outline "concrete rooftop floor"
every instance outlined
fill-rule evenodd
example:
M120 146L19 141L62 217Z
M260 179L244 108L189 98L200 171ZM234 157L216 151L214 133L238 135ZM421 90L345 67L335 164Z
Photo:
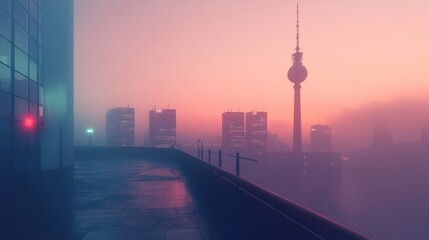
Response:
M76 159L74 167L73 222L73 231L74 239L91 240L132 240L136 239L167 240L183 240L223 239L215 235L216 231L197 200L193 197L190 190L191 184L175 165L161 162L138 159L82 160Z

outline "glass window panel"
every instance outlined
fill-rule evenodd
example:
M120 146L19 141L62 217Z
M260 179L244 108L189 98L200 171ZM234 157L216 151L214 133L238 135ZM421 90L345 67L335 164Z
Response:
M4 11L0 10L0 34L4 36L6 38L10 40L11 38L11 20L10 16L5 13Z
M38 53L39 59L38 60L39 64L42 64L42 48L39 44L39 49L38 47L39 51L39 55Z
M16 48L15 49L15 70L16 70L25 75L28 76L28 57L25 53L20 50Z
M36 41L32 38L30 38L29 41L29 57L34 60L37 61L38 61L39 55L39 47Z
M23 168L18 166L17 165L17 158L21 158L24 153L25 155L25 152L21 150L22 149L28 148L27 145L28 140L28 135L24 128L23 123L21 122L15 122L14 125L14 148L16 149L21 149L15 152L15 166L13 167L18 168Z
M15 25L15 45L19 47L19 48L25 52L28 52L28 35L22 28L17 25Z
M37 135L38 125L38 105L30 102L30 108L29 115L34 122L32 123L34 124L32 128L33 129L29 129L31 134L30 135L30 148L36 148L38 145L38 139Z
M40 11L41 6L42 7L39 3L39 16L38 20L39 26L42 26L42 11Z
M30 11L29 11L31 16L32 16L36 21L38 17L38 7L36 3L32 0L30 0L29 3Z
M28 99L28 79L24 76L16 72L15 73L15 95L18 96Z
M19 0L19 1L23 7L27 10L28 8L28 0Z
M37 81L38 71L38 67L37 63L30 59L29 62L30 72L29 76L31 80Z
M27 19L28 15L25 9L19 4L15 4L15 21L20 25L26 30L28 29L27 26Z
M17 97L15 97L15 119L18 120L23 121L28 114L28 101Z
M39 28L38 32L39 31L38 37L39 36L38 40L39 44L42 44L42 31L40 27ZM40 25L40 20L39 22L39 27Z
M35 103L31 103L30 101L29 108L30 106L29 111L29 116L36 121L37 121L38 117L39 108L38 104Z
M42 70L42 68L39 63L38 79L39 84L42 85L43 85Z
M38 81L39 79L38 83L39 81L39 85L43 85L42 70L42 68L39 63L39 76Z
M4 93L0 92L0 117L5 118L11 118L11 95L9 94Z
M0 36L0 62L1 62L9 66L11 66L11 43L7 40L4 38Z
M29 108L29 112L28 117L29 115L34 122L34 126L36 126L39 124L37 123L38 119L39 105L34 103L31 103L30 101Z
M11 120L1 119L0 120L0 150L9 149L11 146Z
M39 84L42 85L43 85L42 67L39 62Z
M29 26L29 30L30 36L31 36L35 39L38 39L38 34L39 28L37 24L33 18L30 18Z
M43 97L43 87L41 86L39 86L39 102L42 106L44 104Z
M38 141L39 143L38 136L38 129L36 124L33 129L29 132L29 148L35 150L37 147L38 149ZM33 161L37 159L34 159L35 156L37 156L33 151L33 155L32 153L31 156L33 159Z
M0 63L0 90L3 91L11 93L11 69L8 67Z
M37 82L31 81L29 81L29 91L30 97L28 98L32 101L37 103L38 101L38 86Z
M4 9L4 10L10 14L10 5L11 7L10 2L10 0L0 0L0 7Z
M43 120L44 113L43 106L39 105L39 123L42 127L44 124Z

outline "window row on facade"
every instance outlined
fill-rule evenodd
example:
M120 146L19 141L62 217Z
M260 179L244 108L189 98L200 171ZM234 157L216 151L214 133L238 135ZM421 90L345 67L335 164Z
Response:
M14 95L21 98L29 100L33 102L43 104L43 87L36 82L32 80L17 72L15 72L13 82L14 80ZM0 63L0 92L11 94L12 92L12 72L11 68Z
M15 15L17 20L24 26L26 25L26 20L28 15L40 24L41 24L42 19L40 11L39 11L41 7L42 1L40 0L0 0L0 9L10 15L12 14L12 9L14 6L15 10Z
M14 97L14 104L12 104L12 98L10 94L0 92L0 100L1 104L0 113L0 118L7 119L13 119L17 121L24 121L29 117L34 124L42 123L43 111L43 106L38 104L19 97ZM14 110L14 116L12 116L12 106Z

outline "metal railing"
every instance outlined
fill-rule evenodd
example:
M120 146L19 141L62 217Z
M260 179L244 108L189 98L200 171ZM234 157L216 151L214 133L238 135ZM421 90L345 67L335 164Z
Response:
M207 153L208 161L209 164L212 164L212 154L214 155L218 155L218 167L222 169L222 157L227 157L235 159L236 162L235 173L236 176L240 176L240 160L245 160L255 162L259 161L258 160L246 157L240 156L240 152L235 153L235 155L227 154L223 154L221 150L215 151L210 150L212 149L204 150L203 146L202 141L198 140L198 151L197 155L199 159L204 160L204 153Z
M254 216L262 217L263 220L255 225L257 229L262 229L264 225L268 230L259 235L257 231L254 235L255 239L271 239L284 238L289 235L293 238L302 239L318 239L322 240L335 239L346 239L367 240L369 238L348 228L309 209L273 192L232 173L218 167L209 161L214 160L211 155L220 151L214 151L198 148L198 158L187 153L182 153L195 163L189 164L186 169L200 179L196 181L201 189L201 194L207 194L207 198L216 206L222 206L229 211L235 211L234 216L246 216L245 219L252 219L250 223L258 221L252 218ZM264 208L258 214L253 215L259 207ZM228 196L230 200L225 201L225 196ZM234 155L224 154L232 158ZM267 237L267 232L273 235ZM223 197L218 197L220 192Z

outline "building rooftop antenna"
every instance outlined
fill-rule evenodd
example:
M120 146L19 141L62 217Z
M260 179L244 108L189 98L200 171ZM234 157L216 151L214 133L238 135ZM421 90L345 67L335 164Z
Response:
M299 42L300 37L299 34L299 4L297 1L297 7L296 16L297 14L296 27L297 31L296 32L296 52L299 52L300 51Z

